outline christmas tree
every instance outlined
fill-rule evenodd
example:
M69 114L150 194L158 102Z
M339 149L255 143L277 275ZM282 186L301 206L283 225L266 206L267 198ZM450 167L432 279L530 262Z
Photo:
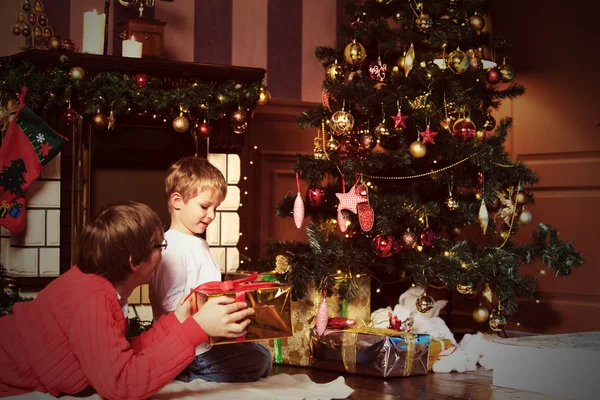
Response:
M532 190L539 177L524 163L512 161L503 146L512 122L508 117L497 122L492 114L504 101L524 94L524 86L514 83L509 44L484 29L491 0L367 0L346 5L350 23L339 28L345 40L338 48L318 47L315 52L325 69L321 105L298 116L302 129L317 128L314 155L299 155L295 169L299 177L310 185L306 193L288 194L277 206L278 217L292 217L299 228L306 217L312 218L306 229L308 242L269 242L267 267L276 270L279 280L292 283L296 297L303 297L311 284L326 292L335 284L342 297L351 299L357 291L356 277L367 273L384 284L406 280L426 290L416 303L419 311L426 312L434 302L426 292L428 286L454 288L461 294L482 296L493 310L489 320L491 329L502 330L507 316L516 312L518 296L533 294L535 280L520 275L520 268L537 259L561 277L583 263L582 256L549 225L540 224L526 243L514 243L513 235L533 218L527 207L534 202ZM465 229L472 224L478 229L466 236Z

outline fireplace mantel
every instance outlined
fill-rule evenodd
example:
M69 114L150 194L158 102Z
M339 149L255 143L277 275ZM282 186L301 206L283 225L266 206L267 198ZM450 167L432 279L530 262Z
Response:
M67 137L69 141L60 154L60 275L72 266L76 239L81 229L90 218L90 192L94 187L92 171L100 169L131 169L164 170L172 163L184 156L194 155L196 148L191 135L187 133L181 134L174 131L170 124L160 120L153 120L143 115L116 115L115 130L94 130L88 117L83 119L74 127L65 126L62 116L64 110L42 111L41 116L56 130ZM192 80L199 82L223 83L232 80L244 84L259 82L264 78L266 70L258 68L202 64L156 59L138 59L115 56L105 56L77 53L63 53L39 50L30 50L10 56L14 62L27 61L34 64L39 70L49 70L56 67L69 68L75 66L83 68L88 79L102 72L116 72L130 74L144 73L149 76L159 78L172 88L188 84ZM245 137L232 132L228 117L210 123L214 130L210 140L210 153L240 153ZM18 286L25 290L39 290L51 281L52 277L16 276ZM206 156L209 150L206 141L200 141L199 155ZM69 60L67 67L60 60L61 55L66 55ZM73 102L72 107L77 110L78 104Z

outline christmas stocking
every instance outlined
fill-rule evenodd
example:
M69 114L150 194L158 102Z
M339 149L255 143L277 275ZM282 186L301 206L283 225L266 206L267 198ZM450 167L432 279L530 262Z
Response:
M60 151L65 139L51 128L29 108L25 106L24 100L27 88L23 87L19 97L20 105L8 128L5 138L0 149L0 164L1 168L0 175L0 224L12 232L17 233L21 232L25 225L25 192L29 187L40 175L43 166L53 159Z

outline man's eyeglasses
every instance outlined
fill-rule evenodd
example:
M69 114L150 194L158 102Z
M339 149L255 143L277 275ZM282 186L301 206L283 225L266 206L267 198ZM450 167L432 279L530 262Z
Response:
M162 252L162 250L166 250L168 246L168 243L166 239L164 239L161 244L156 244L158 245L153 246L153 248L160 248Z

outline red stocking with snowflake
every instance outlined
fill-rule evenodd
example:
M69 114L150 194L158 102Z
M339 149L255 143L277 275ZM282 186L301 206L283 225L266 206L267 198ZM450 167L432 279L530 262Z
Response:
M64 142L65 138L53 130L25 104L24 100L27 88L23 87L19 97L20 105L8 128L6 136L0 148L0 224L12 232L17 233L21 232L25 225L25 192L40 175L43 166L53 159L60 151Z

